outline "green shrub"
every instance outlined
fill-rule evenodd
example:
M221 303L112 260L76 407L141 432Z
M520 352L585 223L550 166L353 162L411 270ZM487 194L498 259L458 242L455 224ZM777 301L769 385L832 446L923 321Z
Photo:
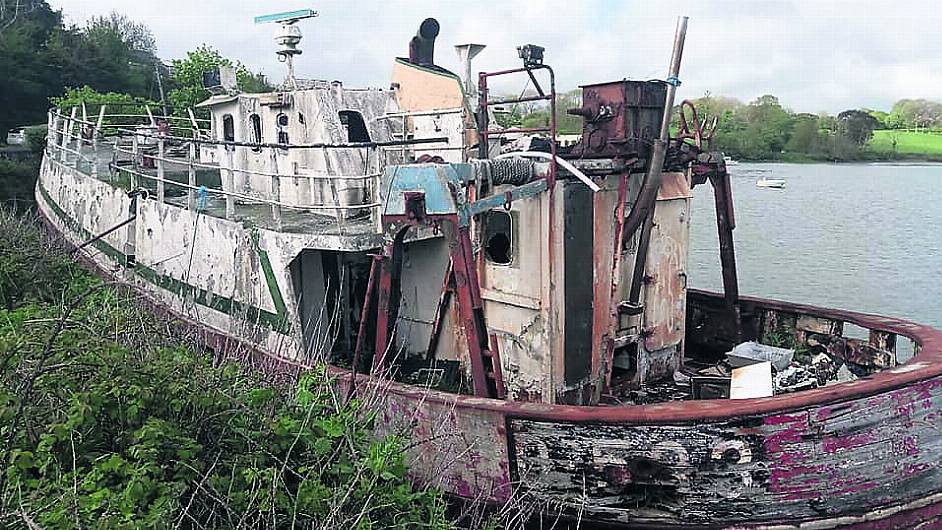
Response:
M40 235L36 226L7 215L0 216L0 240L6 304L0 311L0 456L4 459L0 485L2 527L143 529L157 528L453 528L445 516L445 504L439 491L416 489L407 478L403 438L373 436L374 413L337 395L325 371L308 372L294 385L270 384L230 363L217 363L167 332L169 324L141 311L131 291L102 281L77 268ZM15 232L22 242L8 241ZM21 282L26 288L8 290Z
M36 164L30 163L14 162L0 159L0 204L9 205L20 205L25 208L34 204L34 192L39 170Z

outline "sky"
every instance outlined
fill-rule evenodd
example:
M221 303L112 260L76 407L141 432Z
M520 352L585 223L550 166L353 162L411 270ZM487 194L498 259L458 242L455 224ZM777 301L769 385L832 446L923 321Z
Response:
M436 64L460 72L453 45L472 42L488 46L474 61L474 71L503 69L519 65L515 47L528 42L546 47L546 62L554 67L560 92L586 84L629 78L642 80L666 77L677 16L690 17L678 98L694 98L707 94L730 96L746 102L764 94L775 94L786 107L799 112L838 112L850 108L888 109L898 98L942 99L942 2L903 0L670 0L527 0L513 1L395 0L49 0L53 7L62 10L67 22L80 25L90 17L117 11L149 26L157 41L159 55L167 62L205 43L280 82L285 68L275 59L274 24L254 25L254 16L303 8L317 9L320 17L301 22L303 54L296 60L297 77L343 81L347 87L388 85L394 57L407 55L408 42L424 18L435 17L442 26L436 45ZM523 89L524 78L507 80L496 89L512 93Z

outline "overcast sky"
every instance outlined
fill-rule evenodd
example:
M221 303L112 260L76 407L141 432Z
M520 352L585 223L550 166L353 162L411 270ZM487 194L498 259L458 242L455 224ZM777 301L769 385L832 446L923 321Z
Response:
M407 43L424 17L436 17L442 25L436 48L436 64L459 71L453 44L472 42L488 45L475 62L475 70L517 66L515 46L528 42L546 46L546 60L556 69L560 91L584 84L625 78L646 79L665 77L677 15L688 15L690 22L682 69L680 97L699 97L707 91L748 101L764 93L776 94L789 109L806 112L831 111L860 107L888 109L896 99L921 97L942 100L942 1L741 0L625 0L525 0L515 1L393 0L132 0L49 0L54 7L62 10L68 23L81 24L90 16L118 11L149 26L157 39L159 55L168 61L205 42L280 83L285 72L274 56L273 24L254 25L254 16L308 7L316 9L321 17L301 23L303 53L297 61L298 77L341 80L348 86L387 86L393 57L407 55ZM501 87L509 92L523 88L523 79Z

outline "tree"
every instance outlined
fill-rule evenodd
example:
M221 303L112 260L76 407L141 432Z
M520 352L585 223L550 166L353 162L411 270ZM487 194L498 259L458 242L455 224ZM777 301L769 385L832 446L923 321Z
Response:
M23 17L28 17L35 11L48 10L49 6L44 0L0 0L0 34L15 24Z
M8 130L16 126L44 122L48 96L61 91L62 85L53 69L48 66L45 46L51 33L62 24L59 13L54 11L44 2L26 2L22 0L0 0L0 73L0 109L0 139L5 139Z
M175 86L170 92L169 98L176 112L183 112L208 98L210 94L203 85L203 73L222 67L234 67L236 71L237 86L240 91L253 93L270 91L272 88L267 82L262 74L252 72L242 63L225 58L216 49L204 44L195 50L188 52L186 58L173 60L172 73L172 81Z
M888 121L896 128L942 128L942 104L936 102L923 99L903 99L898 101L894 104L889 116Z
M851 109L853 110L846 110L838 114L838 118L841 134L857 146L863 146L872 138L873 130L877 128L879 121L864 110Z

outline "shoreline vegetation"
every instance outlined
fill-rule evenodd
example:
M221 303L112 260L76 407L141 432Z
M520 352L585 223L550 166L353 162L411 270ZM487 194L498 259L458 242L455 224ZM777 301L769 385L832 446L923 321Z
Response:
M892 162L897 161L920 162L942 162L942 103L921 99L900 99L887 111L862 108L845 110L835 115L794 112L786 107L773 95L763 95L747 103L731 98L707 94L692 101L703 121L717 116L718 123L713 140L714 150L720 151L736 160L752 162ZM524 104L505 109L496 117L501 126L544 127L550 123L550 109L534 104ZM575 90L557 95L556 118L560 134L582 134L582 118L567 113L567 109L581 107L581 91ZM673 115L673 130L677 131L680 109L678 104Z
M33 215L0 206L0 449L4 470L0 477L0 525L4 528L289 528L424 528L447 530L457 528L441 491L414 484L404 459L406 450L417 442L395 432L379 435L377 429L378 393L363 390L351 400L339 394L323 370L312 369L295 381L275 382L241 368L237 361L203 350L197 337L174 331L175 325L141 309L136 293L120 283L101 280L78 264L65 244L47 233Z

